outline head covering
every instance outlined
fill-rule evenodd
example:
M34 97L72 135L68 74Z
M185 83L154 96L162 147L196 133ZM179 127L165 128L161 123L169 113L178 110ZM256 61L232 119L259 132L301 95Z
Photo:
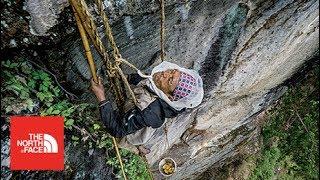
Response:
M181 72L178 84L177 86L173 92L173 101L176 101L182 98L187 96L196 89L197 89L196 85L196 81L194 77L193 77L189 74L182 72Z
M155 67L153 69L150 76L143 75L139 70L138 73L141 77L148 78L147 86L154 92L163 100L176 110L181 110L184 108L193 108L199 105L201 102L203 98L204 93L203 88L202 78L200 76L195 70L183 68L178 66L178 65L165 61L164 61ZM152 77L155 73L165 71L171 69L176 69L180 71L182 76L179 76L182 77L181 82L181 86L180 86L180 78L179 80L178 88L177 93L178 93L180 87L182 86L183 81L186 78L188 81L188 77L192 79L193 84L191 89L189 93L181 96L175 100L175 98L172 102L168 97L162 90L158 89L154 82ZM191 83L186 83L187 87L191 86ZM184 83L183 87L185 87Z

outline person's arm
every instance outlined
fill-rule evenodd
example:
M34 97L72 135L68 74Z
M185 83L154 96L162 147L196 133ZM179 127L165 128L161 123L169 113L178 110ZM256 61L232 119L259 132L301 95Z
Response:
M108 131L112 136L118 137L122 137L129 134L133 133L144 127L150 126L154 128L160 127L164 121L164 117L161 111L160 105L158 101L153 102L146 108L142 111L137 107L133 109L124 115L122 117L119 112L113 110L112 106L110 102L106 100L101 78L99 78L99 82L95 83L92 79L91 84L91 88L97 98L99 102L101 119Z
M139 121L132 121L132 119L129 123L127 119L131 118L130 116L130 112L121 117L118 111L113 110L111 103L108 101L106 102L102 102L102 104L100 104L100 117L105 127L110 134L111 135L115 137L122 137L132 133L135 132L143 127Z
M100 109L101 119L106 128L111 135L115 137L122 137L135 132L145 127L159 128L164 122L165 118L165 114L162 106L160 100L156 100L147 107L142 111L137 107L133 109L128 112L122 117L120 116L119 112L113 110L112 106L110 102L102 102L100 105Z
M180 112L175 110L162 100L158 98L142 111L136 107L125 114L125 115L121 116L119 112L113 110L112 106L110 102L105 100L104 92L101 88L101 86L103 90L103 86L95 83L96 84L92 84L92 90L96 95L98 99L104 99L99 102L101 119L107 130L112 136L117 137L122 137L135 132L143 128L144 127L148 127L157 128L161 127L167 117L169 118L174 117Z
M102 78L98 77L98 83L94 82L93 77L91 80L91 89L96 96L98 100L99 104L100 103L106 100L104 89L103 85Z
M135 132L145 127L157 128L161 127L165 120L165 118L171 118L176 116L183 111L177 111L167 104L167 103L160 99L157 99L151 103L148 107L141 111L140 109L136 107L121 117L119 112L113 110L111 103L109 101L105 101L100 103L100 111L101 119L107 130L112 136L117 137L122 137Z

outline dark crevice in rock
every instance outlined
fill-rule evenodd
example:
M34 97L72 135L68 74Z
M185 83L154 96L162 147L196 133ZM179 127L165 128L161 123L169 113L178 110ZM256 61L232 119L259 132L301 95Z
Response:
M255 2L255 6L256 8L251 10L251 16L248 18L247 23L247 24L251 24L255 21L257 17L262 17L264 12L271 9L275 6L277 1L273 0L274 1L265 1L263 0L259 2Z
M200 74L205 78L203 78L205 90L208 91L212 90L216 86L216 82L219 77L223 75L223 71L225 70L227 65L231 58L232 53L237 45L237 40L239 36L242 25L246 18L249 8L244 3L240 3L230 10L228 14L224 17L224 21L223 25L219 30L218 38L211 46L207 56L201 67Z

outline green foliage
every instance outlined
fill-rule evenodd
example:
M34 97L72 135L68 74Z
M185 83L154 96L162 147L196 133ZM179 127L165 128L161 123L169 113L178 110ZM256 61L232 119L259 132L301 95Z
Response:
M112 139L108 136L105 134L103 134L101 138L98 140L97 140L96 144L98 148L104 148L111 149L113 148Z
M45 108L51 106L54 98L58 98L61 94L59 88L53 85L53 81L48 74L41 70L35 70L26 62L12 62L8 60L6 61L2 61L1 63L3 70L1 73L1 77L4 81L3 86L1 89L1 93L6 95L7 98L11 97L12 98L17 98L21 100L29 100L26 102L28 105L28 109L32 112L33 103L35 99L39 100L44 107ZM13 108L9 105L6 109L6 113L12 112Z
M12 62L8 60L2 62L3 71L1 73L1 77L4 81L3 85L1 88L1 93L6 96L2 102L5 104L5 113L21 114L26 113L28 114L34 112L34 108L38 103L38 110L37 114L44 116L56 115L64 117L65 122L65 126L68 130L72 130L72 129L76 123L87 126L94 126L97 130L100 126L92 120L93 115L92 110L94 106L87 103L74 104L63 97L59 88L48 74L42 70L33 69L31 65L21 60L17 62ZM73 143L75 145L79 144L79 139L72 137ZM25 111L29 109L29 113ZM91 122L87 120L91 118Z
M311 72L307 81L290 88L286 94L281 98L280 103L271 110L268 114L268 120L264 127L262 132L264 143L264 147L256 168L250 178L251 179L319 179L319 149L318 151L319 141L318 136L319 134L317 125L319 117L319 100L317 94L319 90L317 77L319 77L319 68L317 68ZM275 144L275 139L277 143Z
M121 149L120 152L123 162L126 175L128 179L137 180L148 180L152 179L147 168L148 168L145 162L137 155L125 149ZM116 173L117 178L123 179L120 164L117 158L115 157L107 159L107 164L108 164L116 168L117 174Z
M254 173L251 178L251 179L255 180L262 179L271 179L275 176L274 173L274 168L278 165L277 161L278 162L280 158L280 150L276 147L274 147L270 149L263 152L263 159L261 159L259 166L255 169Z
M258 180L262 179L266 180L277 179L303 179L300 175L296 174L300 167L292 160L292 156L284 155L283 155L281 151L277 146L278 145L273 145L273 146L263 151L262 157L259 161L258 165L255 169L253 173L250 178L252 180Z
M73 103L65 98L59 88L48 74L41 70L34 69L29 63L21 61L13 62L8 60L1 63L2 67L1 78L3 81L3 85L1 88L1 93L4 97L1 104L4 108L4 114L26 114L35 113L44 116L56 115L64 117L65 128L67 129L68 138L72 140L72 144L76 146L81 144L81 148L104 148L108 151L113 151L113 146L111 137L107 135L100 121L96 120L97 114L95 114L97 107L91 104L85 103ZM140 157L125 150L120 150L121 154L125 164L125 170L129 179L151 179L148 173L146 165ZM120 176L120 167L115 154L108 160L108 164L113 166ZM40 106L36 110L35 109L36 106Z

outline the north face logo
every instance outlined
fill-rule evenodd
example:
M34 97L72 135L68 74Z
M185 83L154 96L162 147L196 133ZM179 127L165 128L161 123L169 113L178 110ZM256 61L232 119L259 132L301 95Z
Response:
M24 153L58 153L58 146L57 142L55 138L48 134L41 134L29 133L29 139L25 140L17 140L17 146L22 147L21 152Z
M11 158L10 165L10 170L64 170L64 121L63 117L50 117L30 116L22 117L14 116L10 118L10 153L11 151L10 158Z

